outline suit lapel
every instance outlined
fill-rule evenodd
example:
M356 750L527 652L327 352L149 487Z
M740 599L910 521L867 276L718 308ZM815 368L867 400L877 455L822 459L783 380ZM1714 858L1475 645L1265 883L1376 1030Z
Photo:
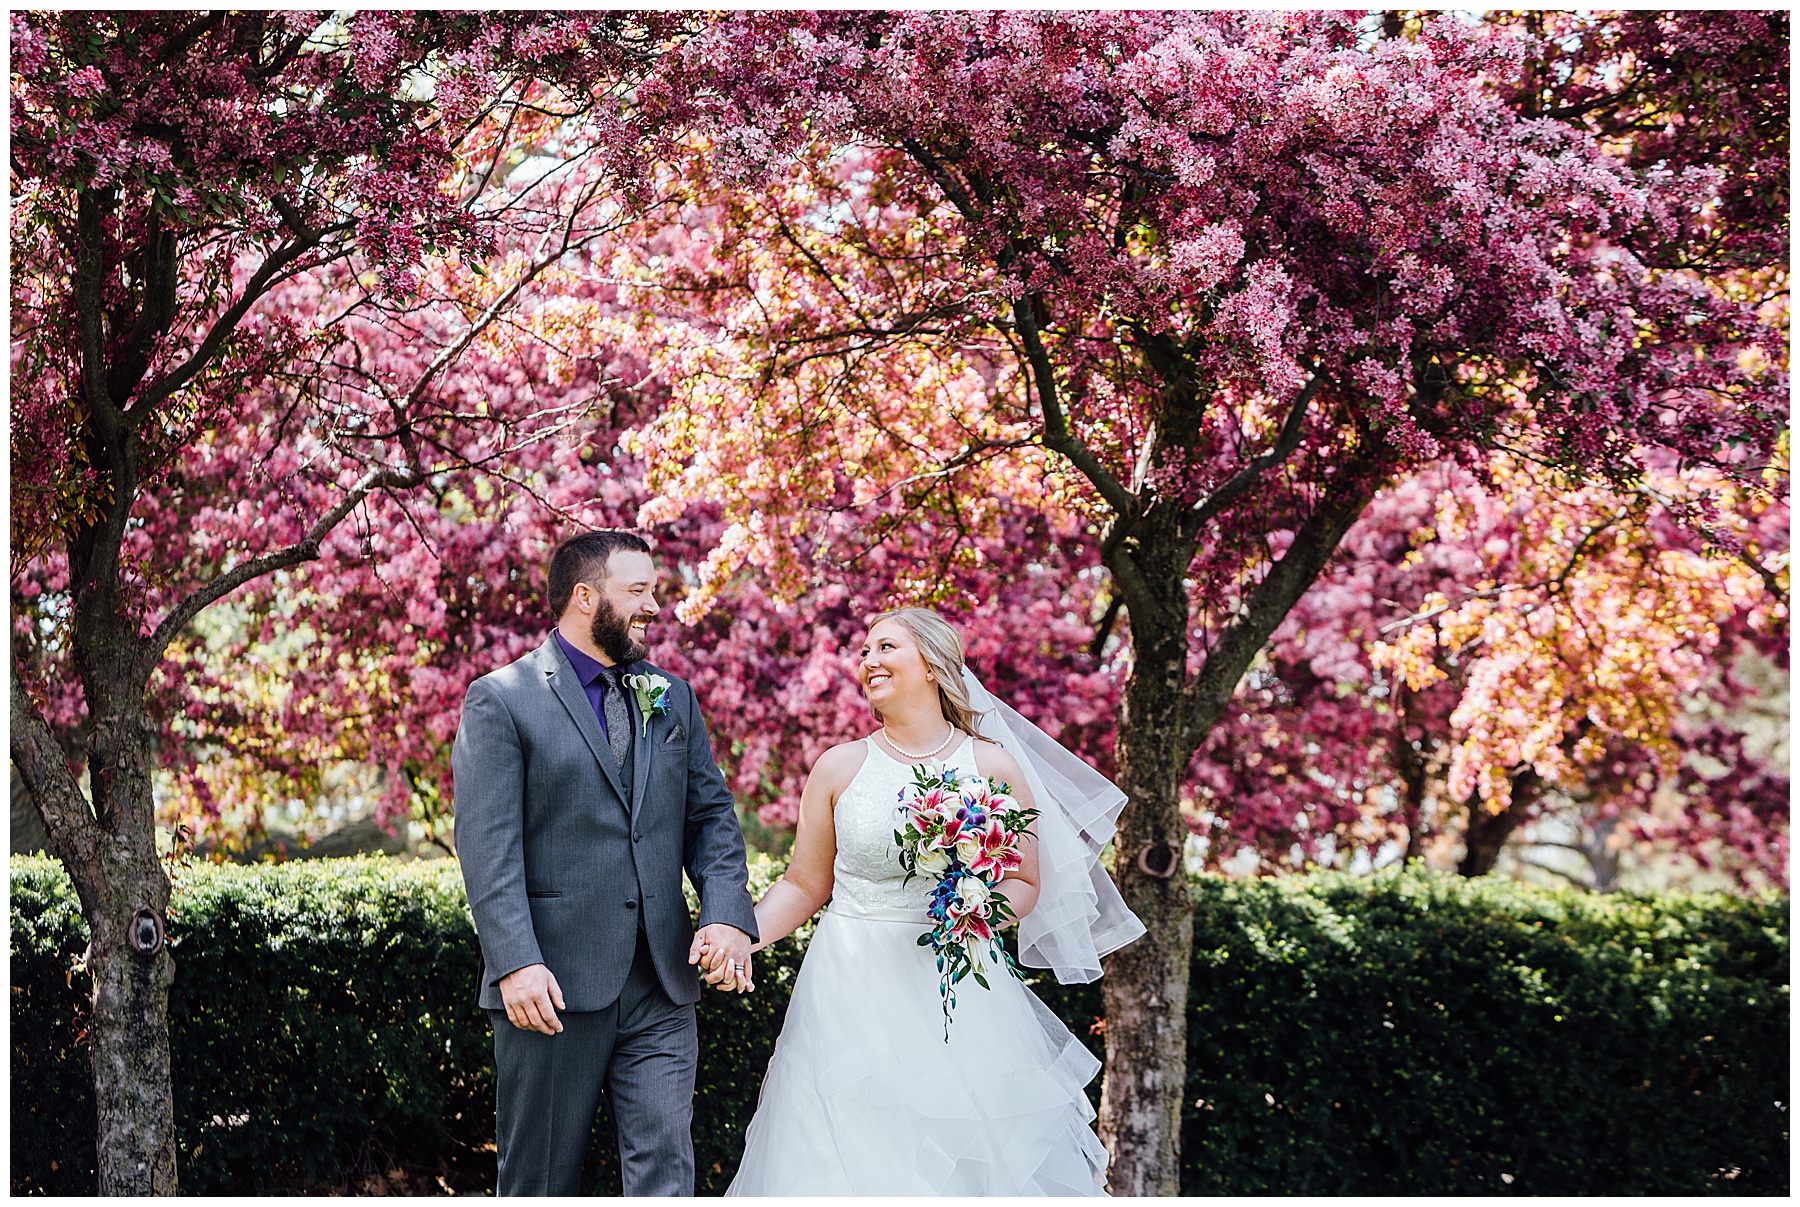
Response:
M570 715L611 787L622 804L629 800L605 735L573 668L557 646L553 634L540 650L540 663L544 668L548 684Z
M646 718L637 705L634 692L630 701L633 720L633 779L630 809L634 820L642 803L649 772L652 753L657 743L648 738L651 718Z

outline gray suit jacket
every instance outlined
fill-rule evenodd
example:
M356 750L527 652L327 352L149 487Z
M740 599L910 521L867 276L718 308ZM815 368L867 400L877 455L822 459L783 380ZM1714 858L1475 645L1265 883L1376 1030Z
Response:
M478 994L481 1008L504 1008L497 981L519 968L543 962L555 976L570 1011L601 1010L617 999L628 974L641 918L660 983L676 1004L698 1001L699 977L686 961L693 930L679 881L684 867L701 901L700 925L725 922L755 936L743 839L692 690L687 683L642 661L631 666L635 673L661 673L670 680L667 712L650 718L647 728L633 702L633 784L623 784L602 728L566 655L551 635L538 650L474 682L467 691L452 757L455 792L456 847L485 962Z

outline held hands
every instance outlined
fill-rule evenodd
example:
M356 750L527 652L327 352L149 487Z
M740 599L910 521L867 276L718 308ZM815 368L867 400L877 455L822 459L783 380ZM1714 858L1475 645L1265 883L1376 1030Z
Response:
M517 970L500 979L499 986L508 1019L516 1027L549 1035L559 1034L564 1028L556 1012L565 1008L565 999L553 974L544 964L535 964ZM727 992L747 992L754 989L749 960L751 942L746 934L725 924L713 924L700 929L689 952L689 964L701 964L706 982Z
M690 949L688 963L699 965L705 983L727 992L748 992L754 990L750 962L751 941L748 935L734 927L721 923L714 923L701 928L696 934Z
M564 1028L555 1012L564 1008L564 997L554 976L546 966L540 963L521 968L500 979L499 986L508 1019L516 1028L534 1030L547 1035L559 1034Z

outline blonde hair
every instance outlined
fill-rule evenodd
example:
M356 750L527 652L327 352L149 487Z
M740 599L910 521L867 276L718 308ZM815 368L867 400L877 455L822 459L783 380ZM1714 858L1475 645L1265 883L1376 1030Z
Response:
M963 677L964 659L962 644L957 631L934 610L922 607L908 607L883 612L870 621L870 628L885 620L893 620L906 629L912 637L937 685L941 712L947 722L968 733L988 742L977 730L980 715L974 711ZM883 720L880 711L870 706L877 720Z

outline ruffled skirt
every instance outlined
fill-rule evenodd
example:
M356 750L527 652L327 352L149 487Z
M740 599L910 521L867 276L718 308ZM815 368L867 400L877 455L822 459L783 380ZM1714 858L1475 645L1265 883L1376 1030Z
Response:
M1108 1156L1091 1127L1094 1112L1083 1091L1102 1066L1040 1000L1003 970L989 972L990 990L967 979L959 986L947 1043L934 956L916 943L925 926L916 913L880 912L855 917L835 905L821 917L797 977L785 1022L766 1075L738 1173L728 1195L915 1195L1046 1196L1103 1194Z

